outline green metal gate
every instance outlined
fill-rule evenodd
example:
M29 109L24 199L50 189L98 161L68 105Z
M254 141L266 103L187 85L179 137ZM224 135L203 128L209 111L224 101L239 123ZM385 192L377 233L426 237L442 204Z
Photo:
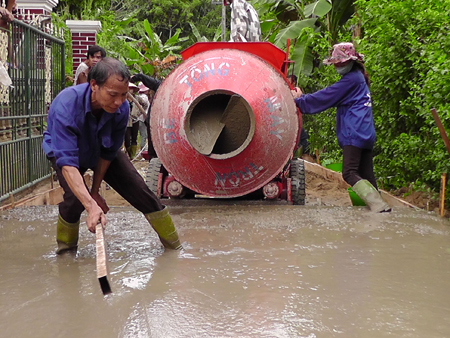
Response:
M10 24L10 31L0 30L0 61L8 71L13 87L6 87L0 83L0 202L10 195L29 187L50 175L49 168L49 163L42 149L43 133L46 127L46 120L49 107L53 99L64 87L65 78L64 51L64 41L22 22L15 20Z

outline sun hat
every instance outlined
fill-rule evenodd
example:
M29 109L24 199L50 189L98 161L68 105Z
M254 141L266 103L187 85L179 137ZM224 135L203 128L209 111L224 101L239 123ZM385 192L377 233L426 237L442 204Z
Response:
M143 93L150 90L149 89L149 88L145 86L141 81L138 85L139 91L139 93Z
M323 63L328 65L332 64L341 63L345 62L349 60L355 60L363 61L364 55L357 53L354 47L353 43L347 42L336 44L333 47L333 51L331 57L327 58L328 59L323 60Z
M129 89L137 90L139 89L138 86L137 87L134 83L130 82L129 81L129 86L128 84Z

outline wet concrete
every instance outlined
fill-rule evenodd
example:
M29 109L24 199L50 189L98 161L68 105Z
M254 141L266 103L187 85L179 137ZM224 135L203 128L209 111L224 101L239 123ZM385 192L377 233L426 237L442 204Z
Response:
M338 207L240 204L221 205L169 206L185 248L183 252L163 251L155 234L149 228L143 216L131 208L113 208L109 214L106 235L109 252L111 295L103 297L95 274L95 236L89 233L82 223L78 255L58 257L54 254L57 207L33 207L0 213L0 337L327 337L450 337L450 223L434 214L397 207L391 214L375 215L360 207Z

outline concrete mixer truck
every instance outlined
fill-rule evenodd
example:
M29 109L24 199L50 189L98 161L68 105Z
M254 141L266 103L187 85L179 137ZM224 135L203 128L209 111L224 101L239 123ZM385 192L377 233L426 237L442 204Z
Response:
M183 62L167 76L158 89L151 108L150 120L151 136L157 157L150 160L146 181L151 190L159 197L174 198L204 197L217 198L232 198L252 196L268 199L286 200L294 204L303 205L305 201L305 175L303 161L292 157L297 145L302 123L301 114L295 105L286 76L289 61L286 53L268 42L206 42L195 44L182 52Z

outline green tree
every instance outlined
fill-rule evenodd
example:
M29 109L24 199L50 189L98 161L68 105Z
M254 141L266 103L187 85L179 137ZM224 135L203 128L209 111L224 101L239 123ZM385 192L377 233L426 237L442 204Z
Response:
M152 75L163 79L176 65L176 63L180 61L180 56L176 53L183 48L178 44L187 40L187 37L181 38L179 36L182 30L178 29L173 36L163 43L157 34L152 29L147 19L145 19L143 24L144 30L141 34L141 39L140 39L128 44L128 51L127 51L123 61L129 66L137 71L148 75Z
M152 75L154 70L152 65L153 61L161 61L168 55L173 55L197 41L199 36L204 40L215 40L220 29L221 15L220 6L212 5L210 0L196 0L188 2L179 0L132 0L119 1L113 0L62 0L56 8L53 19L57 26L65 28L65 38L67 42L66 59L66 74L72 74L72 65L71 38L65 23L67 19L97 20L102 23L102 27L97 36L97 43L106 49L109 55L120 59L128 64L138 71L144 71ZM168 71L157 66L157 73L162 75ZM195 30L190 27L195 21ZM147 22L146 28L143 23Z
M195 23L199 34L206 37L209 40L213 40L221 21L221 6L212 5L210 0L193 0L189 1L181 0L137 0L135 1L124 1L122 8L125 12L130 12L139 7L139 10L136 16L138 20L142 22L147 19L154 30L163 42L169 39L176 33L177 29L181 30L183 36L187 36L190 38L182 46L187 47L198 40L191 31L190 23Z
M449 157L429 109L436 107L447 130L450 130L450 60L448 53L450 46L449 26L450 18L450 1L421 0L415 1L399 0L395 1L379 0L375 2L358 0L356 4L362 21L363 35L361 46L367 60L366 65L371 75L374 115L378 137L375 162L377 171L384 179L386 187L404 186L416 180L438 189L440 180L440 174L447 171L450 164Z

